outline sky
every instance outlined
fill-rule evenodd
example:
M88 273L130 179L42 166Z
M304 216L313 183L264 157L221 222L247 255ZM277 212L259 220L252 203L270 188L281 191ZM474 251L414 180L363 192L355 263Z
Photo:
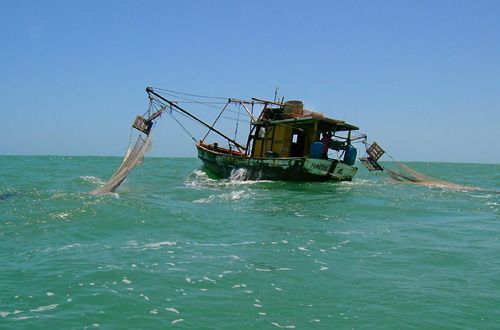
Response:
M128 144L132 120L147 110L148 102L145 87L151 86L197 94L229 97L274 99L275 88L286 99L302 99L307 108L353 123L373 141L377 141L391 156L398 160L478 163L500 163L500 1L440 1L279 1L275 0L229 1L126 1L54 1L0 0L0 109L3 119L0 123L0 155L123 155ZM167 116L163 116L155 131L152 156L195 157L196 151L192 140ZM188 126L198 138L203 136L206 129L196 126ZM210 120L216 116L215 112L202 114Z

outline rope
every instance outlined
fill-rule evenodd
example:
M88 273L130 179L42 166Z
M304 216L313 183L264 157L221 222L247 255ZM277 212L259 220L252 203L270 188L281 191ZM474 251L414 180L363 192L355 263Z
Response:
M173 93L176 94L184 95L188 96L204 98L213 99L227 100L229 98L225 97L207 96L193 94L181 92L165 89L154 87L152 87L152 88L160 91Z
M239 125L240 115L241 106L239 106L238 109L238 115L236 125L235 131L235 135L234 140L238 139L237 138L238 129Z
M188 104L195 104L212 105L217 105L215 104L222 105L228 103L226 102L218 102L220 101L214 102L206 102L190 100L185 100L187 101L177 101L177 103Z
M163 93L169 96L174 97L181 100L182 101L175 101L176 103L193 104L198 104L213 108L218 110L221 108L215 105L217 104L220 105L224 104L228 104L227 103L228 98L216 98L225 100L225 102L217 102L211 101L213 102L202 101L190 98L179 96L173 93L169 93L166 89ZM205 97L203 96L197 96L193 94L181 93L180 94L192 95L195 97ZM227 110L227 112L237 113L233 110ZM163 89L158 89L161 90Z
M127 148L128 151L129 146L130 148L131 142L133 131L134 129L132 128L130 129L129 140Z
M214 96L210 96L200 95L182 92L175 91L167 89L155 87L150 87L153 89L159 91L167 95L181 99L183 101L176 101L176 103L192 103L204 105L210 107L217 109L221 108L214 105L216 104L226 104L228 99L231 99L227 97ZM190 98L180 96L178 95L183 95L192 97L212 99L220 100L224 100L225 102L205 102L197 100ZM227 109L227 112L237 113L237 111ZM251 102L252 106L252 109L251 113L253 113L254 102ZM232 98L236 100L241 98Z
M192 140L196 142L197 141L195 137L178 121L173 115L171 112L167 112L171 118L175 120L184 131L190 136Z

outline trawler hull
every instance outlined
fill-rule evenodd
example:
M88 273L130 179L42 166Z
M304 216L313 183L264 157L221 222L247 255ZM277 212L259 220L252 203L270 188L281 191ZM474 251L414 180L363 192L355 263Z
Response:
M228 178L236 176L241 179L246 180L275 180L298 181L351 181L357 171L356 167L348 165L336 159L317 159L305 157L269 158L263 158L249 157L236 152L221 148L214 147L211 145L197 144L198 156L202 161L205 168L219 178Z

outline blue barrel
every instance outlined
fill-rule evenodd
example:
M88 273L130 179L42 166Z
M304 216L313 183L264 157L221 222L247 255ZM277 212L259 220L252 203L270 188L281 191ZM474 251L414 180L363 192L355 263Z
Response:
M323 158L323 143L318 141L317 142L313 142L310 147L310 157L315 159L319 159Z
M356 148L352 146L348 146L346 150L345 149L344 160L343 158L344 163L351 166L355 163L357 155L357 150Z

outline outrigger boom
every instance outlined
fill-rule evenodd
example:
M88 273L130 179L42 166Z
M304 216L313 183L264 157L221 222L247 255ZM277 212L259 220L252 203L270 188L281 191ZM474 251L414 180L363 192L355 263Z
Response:
M146 87L146 91L149 95L153 95L165 102L172 107L176 109L206 127L218 134L224 138L228 141L232 143L236 146L241 149L246 150L246 148L242 146L232 139L227 136L223 133L216 129L211 125L208 124L203 121L182 108L173 102L167 99L161 95L155 92L151 87ZM166 109L163 107L158 112L162 112Z

